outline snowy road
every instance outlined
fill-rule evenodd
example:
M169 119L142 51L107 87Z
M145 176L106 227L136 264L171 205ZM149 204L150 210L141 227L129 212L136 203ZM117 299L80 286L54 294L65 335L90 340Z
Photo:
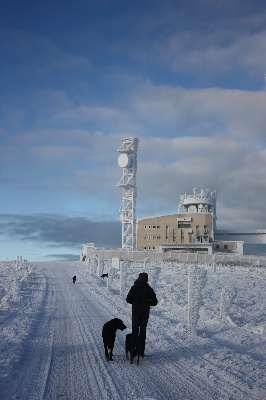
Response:
M265 378L258 384L258 373L262 376L266 358L254 359L250 369L248 365L250 355L243 354L242 350L228 347L225 341L212 338L188 336L175 330L175 321L158 309L153 310L148 326L147 357L141 360L139 365L130 365L125 361L124 342L126 333L130 332L130 307L115 289L107 291L106 281L98 282L97 278L89 275L82 263L38 263L37 283L32 287L38 294L39 304L27 336L23 341L9 373L2 381L0 396L1 400L18 399L32 400L65 399L71 400L116 399L195 399L200 400L231 399L265 399ZM113 362L105 362L101 333L103 323L115 317L121 318L128 328L125 332L118 331L115 346ZM72 275L78 275L76 284L72 283Z

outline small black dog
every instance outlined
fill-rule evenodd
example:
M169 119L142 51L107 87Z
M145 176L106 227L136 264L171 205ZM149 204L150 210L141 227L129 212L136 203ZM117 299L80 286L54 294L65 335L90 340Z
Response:
M108 273L104 273L106 274L102 274L101 277L102 278L108 277Z
M73 276L73 282L75 285L76 280L76 276Z
M117 328L118 329L122 331L127 328L124 324L122 320L117 318L115 318L111 320L104 324L102 331L102 335L104 346L105 352L105 356L108 361L113 361L113 351L116 335ZM108 351L109 348L109 353Z
M134 357L138 356L137 357L137 363L139 366L140 352L140 348L138 340L132 333L126 335L126 340L125 344L126 356L127 360L130 360L130 364L132 364Z

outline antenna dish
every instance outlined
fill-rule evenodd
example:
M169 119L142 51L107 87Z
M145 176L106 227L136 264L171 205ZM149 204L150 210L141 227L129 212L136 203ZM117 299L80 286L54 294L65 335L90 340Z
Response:
M128 168L131 164L132 160L130 156L127 154L126 153L122 153L118 158L118 165L122 168Z

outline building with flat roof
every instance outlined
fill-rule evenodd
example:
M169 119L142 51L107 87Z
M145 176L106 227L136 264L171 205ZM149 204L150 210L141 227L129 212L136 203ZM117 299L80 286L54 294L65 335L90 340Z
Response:
M137 250L145 250L165 252L169 251L184 252L202 252L212 254L215 252L222 252L243 254L243 240L227 240L226 236L216 240L215 236L216 230L216 221L217 219L216 212L217 190L212 191L208 189L200 189L199 192L195 187L192 194L186 194L181 195L178 207L178 212L174 214L141 218L137 220Z

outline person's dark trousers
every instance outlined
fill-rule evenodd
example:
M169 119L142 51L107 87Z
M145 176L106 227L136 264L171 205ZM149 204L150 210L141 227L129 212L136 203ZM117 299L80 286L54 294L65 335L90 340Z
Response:
M146 334L146 329L148 321L148 317L145 317L134 315L132 317L132 333L135 337L139 339L140 350L144 353L145 348Z

